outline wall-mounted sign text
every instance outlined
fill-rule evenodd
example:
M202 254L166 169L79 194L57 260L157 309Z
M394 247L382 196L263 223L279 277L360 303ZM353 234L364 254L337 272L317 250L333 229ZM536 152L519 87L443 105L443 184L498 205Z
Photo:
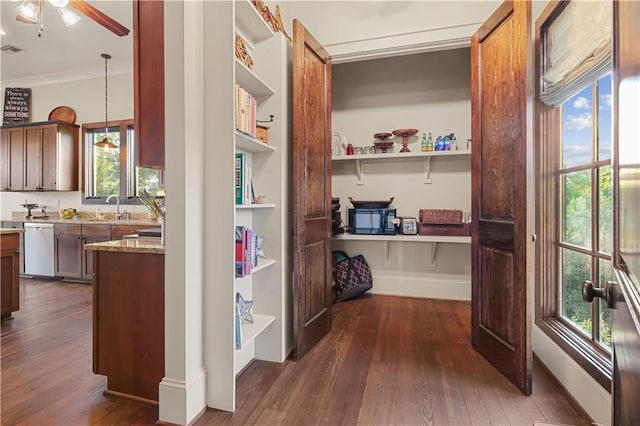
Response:
M3 121L3 125L30 123L31 101L31 88L5 88Z

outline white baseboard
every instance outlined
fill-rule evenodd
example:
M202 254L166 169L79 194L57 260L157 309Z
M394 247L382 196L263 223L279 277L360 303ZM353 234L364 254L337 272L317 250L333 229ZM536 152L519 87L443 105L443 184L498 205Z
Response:
M164 423L180 425L186 425L193 420L206 408L206 370L203 367L185 381L174 380L164 377L160 383L159 388L159 421Z
M565 352L539 328L534 325L532 332L532 341L533 351L551 372L563 385L573 398L598 425L611 425L611 394L598 383Z
M371 293L376 294L430 298L439 299L462 300L468 301L471 300L471 277L465 275L439 274L431 273L419 274L415 273L409 274L399 272L377 271L372 271L373 279L373 286Z

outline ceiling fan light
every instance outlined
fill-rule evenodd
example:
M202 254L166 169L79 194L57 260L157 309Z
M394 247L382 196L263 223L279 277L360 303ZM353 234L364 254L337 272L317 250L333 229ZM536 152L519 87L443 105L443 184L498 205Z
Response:
M65 25L68 27L78 22L82 17L74 11L68 7L58 7L58 13L61 17Z
M38 21L39 3L36 4L29 0L24 0L15 10L18 15L25 20L33 23L37 23Z
M6 35L6 32L0 28L0 36L2 36Z
M56 7L60 8L68 6L69 0L48 0L50 4L51 4Z

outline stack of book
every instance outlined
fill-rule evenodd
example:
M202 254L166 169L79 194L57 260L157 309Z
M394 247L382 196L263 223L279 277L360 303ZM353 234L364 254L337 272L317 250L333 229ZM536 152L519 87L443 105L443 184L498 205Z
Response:
M244 226L236 226L235 233L235 261L236 277L243 277L250 274L252 269L258 265L258 252L257 248L258 242L258 235L250 229Z
M237 130L256 138L256 126L257 104L256 98L250 93L236 83L235 86L235 126Z
M251 168L247 161L247 155L244 153L235 153L235 202L237 205L250 204L254 201L252 188L251 173Z

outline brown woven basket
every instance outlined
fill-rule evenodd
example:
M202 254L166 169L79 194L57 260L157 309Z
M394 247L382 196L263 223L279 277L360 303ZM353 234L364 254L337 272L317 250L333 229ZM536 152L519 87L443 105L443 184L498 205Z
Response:
M463 223L463 212L460 210L436 209L419 209L419 222L425 224L444 224L459 225Z

